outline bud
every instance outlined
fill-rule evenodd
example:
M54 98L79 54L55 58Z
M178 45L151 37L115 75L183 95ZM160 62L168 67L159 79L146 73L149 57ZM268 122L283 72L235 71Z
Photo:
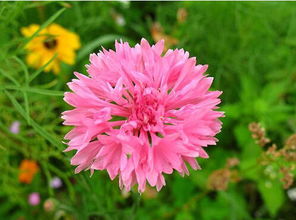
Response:
M49 198L44 202L43 207L46 212L53 212L56 208L57 204L56 200L52 198Z
M294 180L293 175L290 171L292 170L288 167L282 167L280 170L280 171L283 175L282 179L281 177L281 181L283 184L285 189L287 189L292 185Z
M186 9L184 8L179 8L177 12L177 21L180 23L184 23L186 21L188 14Z
M250 123L248 127L252 134L253 139L255 139L257 144L262 147L263 147L267 144L270 143L270 139L266 137L265 130L259 123L253 122L251 123Z
M228 158L226 162L226 166L227 168L231 168L239 164L239 162L240 162L238 158L234 157L232 158Z
M51 179L50 183L50 187L56 189L62 187L63 184L61 179L59 177L55 177Z
M227 169L223 168L225 169L220 169L215 171L209 176L208 180L207 187L212 190L222 191L227 189L230 179L231 175L231 171L228 169Z

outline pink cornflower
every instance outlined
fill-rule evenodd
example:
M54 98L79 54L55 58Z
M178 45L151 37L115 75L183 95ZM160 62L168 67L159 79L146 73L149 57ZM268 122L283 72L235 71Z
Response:
M152 46L143 38L141 43L132 48L127 42L115 43L116 51L103 49L99 54L90 54L90 63L87 67L89 77L76 72L75 74L78 79L73 79L68 85L73 92L66 92L64 100L75 108L63 113L64 124L75 127L64 137L69 141L66 151L77 150L76 154L71 160L71 165L78 165L75 171L77 173L84 169L97 170L106 170L112 180L118 175L120 188L130 191L131 187L138 183L138 192L144 192L147 182L159 190L166 184L163 174L170 174L175 170L182 174L190 175L185 163L190 164L193 169L200 169L195 157L208 158L207 154L203 148L209 145L215 145L217 140L214 136L221 130L221 122L217 119L223 116L222 112L215 111L220 101L219 96L221 91L208 91L214 78L203 75L207 69L207 65L196 65L196 59L183 50L169 50L162 56L164 45L163 40Z

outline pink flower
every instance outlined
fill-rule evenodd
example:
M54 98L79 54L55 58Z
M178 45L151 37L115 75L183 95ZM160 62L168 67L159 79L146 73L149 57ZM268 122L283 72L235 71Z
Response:
M195 157L207 158L208 156L203 147L210 145L215 145L217 140L214 136L221 130L221 122L217 119L223 116L222 112L215 111L220 101L219 96L221 91L208 91L214 78L203 75L207 69L207 65L196 65L196 58L189 58L189 53L182 50L169 50L162 56L164 41L160 41L152 46L144 39L132 49L127 42L115 43L116 50L104 50L97 54L90 54L90 65L86 66L90 77L75 72L77 79L73 79L68 85L73 92L66 92L64 100L75 108L63 113L64 125L75 126L65 137L69 142L66 151L77 150L76 154L71 160L71 165L77 165L76 173L86 169L95 170L106 170L112 180L119 175L119 185L128 192L137 182L139 193L145 190L146 182L160 190L165 184L164 174L170 174L176 169L181 175L189 174L186 163L190 164L193 169L200 169Z
M39 204L40 202L40 197L39 193L35 192L34 192L30 194L28 198L28 201L30 205L35 206Z
M63 184L61 179L58 177L53 177L50 181L50 187L53 188L57 189L58 188L62 187Z
M9 129L11 133L16 134L18 134L20 130L20 122L18 121L14 121L11 125Z

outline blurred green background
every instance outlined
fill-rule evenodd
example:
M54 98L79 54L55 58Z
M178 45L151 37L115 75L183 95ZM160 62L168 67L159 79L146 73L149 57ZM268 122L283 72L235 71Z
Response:
M296 185L293 181L295 173L295 154L296 112L296 4L284 2L39 2L0 2L0 170L0 219L148 219L172 219L185 220L198 219L207 220L276 219L293 220L296 215ZM184 48L202 64L209 64L208 74L215 77L213 88L223 91L221 108L226 114L222 131L218 136L219 141L217 146L208 147L209 159L197 159L203 169L199 171L191 171L190 176L182 177L178 174L166 175L167 184L158 194L152 188L140 196L135 189L129 193L121 193L117 180L111 181L106 172L96 172L91 178L88 171L75 175L69 160L74 152L66 153L62 152L65 148L62 141L69 128L61 125L60 113L71 108L62 100L63 92L68 90L65 84L73 78L73 70L87 74L85 69L90 53L99 51L102 47L114 49L114 39L123 39L134 45L144 37L151 43L160 38L166 38L169 48ZM61 72L57 75L42 72L27 86L25 77L27 71L30 77L35 71L26 65L25 60L26 52L22 46L26 39L20 34L20 29L33 23L40 24L57 23L79 35L83 46L78 50L75 65L63 64ZM31 184L20 183L18 179L20 162L24 159L29 159L37 162L39 169ZM28 196L33 192L38 192L41 196L39 205L33 206L28 203ZM63 183L59 189L53 188L49 184L53 177L59 177ZM20 122L20 131L17 135L10 132L10 125L16 120ZM271 141L263 147L254 139L267 136ZM260 128L250 131L248 127L251 122L260 123ZM272 154L272 144L277 144L277 153ZM49 200L53 202L50 211L45 207ZM290 157L281 153L286 152Z

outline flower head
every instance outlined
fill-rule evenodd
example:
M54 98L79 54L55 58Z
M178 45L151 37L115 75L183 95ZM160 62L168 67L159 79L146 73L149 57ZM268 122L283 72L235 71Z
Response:
M49 198L44 202L43 207L46 212L51 212L55 210L57 206L57 202L58 204L57 200L56 200L53 198Z
M296 188L292 188L288 190L287 191L288 196L292 201L296 201Z
M30 205L35 206L39 204L40 202L40 197L39 193L35 192L34 192L30 194L28 198L28 201Z
M31 183L33 179L39 168L38 167L37 163L33 160L22 160L22 161L19 168L20 171L19 176L19 181L22 183L27 183L27 184Z
M80 48L80 42L79 37L76 33L71 32L57 24L52 24L40 31L38 35L31 40L27 45L26 48L29 52L26 59L27 63L34 68L39 68L47 63L51 59L56 55L57 56L45 69L46 72L52 71L56 74L60 72L60 62L63 62L67 64L74 64L75 59L76 55L74 51ZM41 27L36 24L31 24L30 26L21 28L21 33L26 37L30 37Z
M11 125L9 129L11 133L16 134L18 134L20 130L20 122L18 121L14 121Z
M55 188L55 189L59 188L63 185L62 181L59 177L55 177L53 178L52 178L50 182L50 186L51 188Z
M64 100L76 108L63 112L64 125L75 126L64 138L69 140L67 150L78 150L71 161L71 165L78 165L76 172L86 169L95 170L107 170L111 179L114 179L118 174L120 187L128 191L137 183L139 192L145 191L146 182L160 190L165 183L164 174L171 174L175 169L182 175L189 174L186 163L190 164L193 169L200 169L195 158L199 157L208 158L207 154L203 148L216 143L215 135L221 130L221 122L217 119L224 114L215 110L220 102L219 96L222 92L216 91L208 91L214 78L203 75L207 68L207 65L196 65L196 58L189 58L189 53L182 50L169 50L162 56L165 41L160 41L152 46L144 39L132 49L127 42L115 43L116 51L104 50L97 54L91 54L87 70L90 77L75 72L77 79L67 84L73 92L66 92Z

